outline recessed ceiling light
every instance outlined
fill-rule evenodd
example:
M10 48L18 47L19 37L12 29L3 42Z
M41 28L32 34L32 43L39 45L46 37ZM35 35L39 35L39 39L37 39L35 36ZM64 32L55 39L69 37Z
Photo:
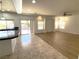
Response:
M35 4L37 2L34 0L32 0L32 3Z

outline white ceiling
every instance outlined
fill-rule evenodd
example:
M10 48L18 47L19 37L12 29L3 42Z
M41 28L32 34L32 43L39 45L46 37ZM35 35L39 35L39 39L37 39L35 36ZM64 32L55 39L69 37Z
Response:
M15 8L13 4L12 0L2 0L2 10L1 7L1 2L0 5L0 10L9 11L13 11L11 12L15 11Z
M23 0L23 13L35 13L42 14L53 15L62 14L64 12L75 12L79 11L79 0L35 0L38 2L36 4L32 4L32 0ZM10 9L10 11L15 11L15 8L14 8L12 0L2 0L3 2L3 9L5 10Z
M32 4L31 1L33 0L23 0L23 11L24 13L28 13L28 9L30 9L30 13L32 11L34 13L46 14L50 14L54 15L65 12L75 12L79 11L79 0L35 0L38 2L36 4Z

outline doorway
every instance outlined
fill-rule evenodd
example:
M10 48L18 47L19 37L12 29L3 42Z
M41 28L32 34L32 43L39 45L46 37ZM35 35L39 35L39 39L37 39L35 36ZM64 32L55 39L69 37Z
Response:
M30 20L21 20L21 32L22 36L24 34L31 34L30 24Z

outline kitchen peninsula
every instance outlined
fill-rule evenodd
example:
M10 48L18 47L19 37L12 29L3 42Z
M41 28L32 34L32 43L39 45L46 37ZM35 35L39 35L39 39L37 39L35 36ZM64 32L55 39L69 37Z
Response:
M0 32L0 48L1 46L0 53L0 57L12 54L14 51L14 50L16 43L16 39L18 38L19 28L17 27L12 28L14 29L1 29Z

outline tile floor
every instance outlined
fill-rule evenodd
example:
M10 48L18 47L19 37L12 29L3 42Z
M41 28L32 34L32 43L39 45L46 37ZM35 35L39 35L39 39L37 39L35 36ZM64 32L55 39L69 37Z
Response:
M1 58L0 59L69 59L67 58L60 53L48 44L38 37L39 36L33 35L22 35L21 37L17 38L16 43L15 52L13 54L6 56L5 56Z

